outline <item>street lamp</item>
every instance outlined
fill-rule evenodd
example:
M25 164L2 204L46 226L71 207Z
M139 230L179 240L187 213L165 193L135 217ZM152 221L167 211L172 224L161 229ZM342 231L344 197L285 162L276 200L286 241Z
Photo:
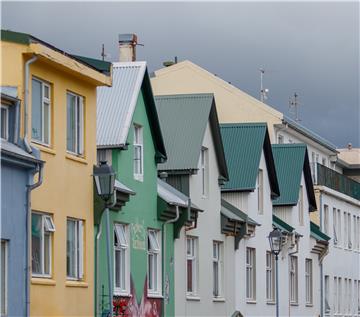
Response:
M281 251L282 245L282 235L281 231L276 228L271 232L270 231L269 237L268 237L272 254L274 254L275 255L276 267L276 316L279 317L279 295L278 288L279 290L278 283L278 256Z
M110 309L110 317L114 316L113 315L113 307L112 274L111 262L110 241L110 232L109 209L109 201L112 196L114 192L115 177L116 175L112 167L108 165L106 161L101 161L99 166L94 166L93 176L96 185L97 193L105 203L106 225L107 254L108 274L109 291ZM101 220L99 225L101 228Z

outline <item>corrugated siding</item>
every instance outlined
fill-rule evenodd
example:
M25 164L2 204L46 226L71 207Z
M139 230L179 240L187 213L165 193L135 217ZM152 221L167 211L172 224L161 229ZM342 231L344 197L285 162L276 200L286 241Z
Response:
M274 144L272 147L278 181L280 189L280 197L274 200L273 201L273 205L296 205L298 201L299 191L304 164L306 148L306 144Z
M207 123L209 119L210 110L213 102L213 94L191 94L189 95L181 95L155 96L157 110L165 142L165 147L168 155L168 159L166 163L157 165L159 170L180 170L197 169L200 152Z
M285 222L290 223L292 222L292 215L291 210L292 212L292 207L284 206L278 206L280 207L275 207L273 210L274 214L279 218Z
M234 205L238 209L247 211L248 209L248 200L247 193L235 192L225 192L221 194L222 198L229 202L230 204Z
M144 77L146 66L146 62L135 62L131 63L113 63L113 80L112 87L99 87L97 90L97 146L118 146L126 143L126 139L134 110L136 105L142 82Z
M267 127L266 123L246 123L242 124L221 124L221 131L226 159L229 173L229 182L226 183L223 188L225 190L250 190L255 189L257 176L262 152L264 144L265 136Z

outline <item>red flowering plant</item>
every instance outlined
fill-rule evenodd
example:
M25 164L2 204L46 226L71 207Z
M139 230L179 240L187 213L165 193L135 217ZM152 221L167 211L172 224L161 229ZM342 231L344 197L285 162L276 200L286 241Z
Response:
M113 314L114 316L129 317L128 310L128 299L122 298L115 298L113 301Z

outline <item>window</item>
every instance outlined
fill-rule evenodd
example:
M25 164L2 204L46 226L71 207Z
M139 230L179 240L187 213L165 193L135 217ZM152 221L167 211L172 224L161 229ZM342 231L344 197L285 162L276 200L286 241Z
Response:
M338 243L338 226L337 221L338 223L337 213L337 209L335 208L333 208L333 233L334 239L333 237L334 245L337 245Z
M335 314L338 313L338 281L337 277L334 277L334 289L333 306L334 312Z
M114 263L115 273L115 293L119 295L123 294L128 295L130 292L130 276L129 245L128 226L123 224L115 224L114 229L114 257L115 265Z
M208 149L204 147L202 147L201 152L201 165L200 167L202 180L202 194L204 197L207 196L208 186Z
M256 300L256 266L255 249L253 248L246 248L246 296L247 300L253 301Z
M266 254L266 298L268 302L274 302L275 300L275 257L271 252L267 251Z
M299 198L298 205L299 211L298 209L299 215L299 223L300 225L304 225L304 211L303 204L304 206L303 199L303 188L304 187L300 186L299 193Z
M308 305L312 305L313 303L313 275L312 260L310 259L306 259L305 262L305 281L306 287L305 285L306 291L306 304Z
M325 275L324 283L325 303L325 314L330 314L331 309L329 303L330 290L329 281L329 276L327 275Z
M340 313L342 312L342 279L340 278L338 278L338 282L337 297L337 312Z
M7 314L7 297L8 289L7 285L8 281L8 271L7 273L8 267L8 252L7 248L8 246L8 242L4 240L1 240L1 300L0 298L1 304L1 316L3 316Z
M186 238L187 252L186 258L187 260L187 294L190 295L197 295L198 279L198 238L189 236Z
M353 219L353 231L354 237L353 235L354 250L357 250L358 248L358 242L359 236L360 232L359 234L357 227L358 228L357 218L354 214Z
M347 215L347 220L343 220L346 221L347 221L347 230L348 228L347 233L348 243L347 247L350 249L352 248L352 244L351 227L352 227L351 224L351 215L349 212Z
M83 278L83 229L84 224L82 220L73 219L67 218L67 256L66 260L67 270L67 277L70 279L74 279L79 280Z
M357 221L354 221L354 226L356 229L356 246L358 247L356 247L359 252L360 250L360 217L357 217Z
M161 295L161 283L162 279L161 277L162 273L161 266L161 254L160 241L160 231L156 230L148 230L148 293L154 295Z
M8 139L9 131L9 110L8 106L2 105L1 106L1 138L6 140Z
M338 243L341 244L342 238L342 223L341 219L342 215L341 214L341 210L339 209L337 209L337 213L338 217L337 226L338 239Z
M223 284L222 286L223 280L223 243L221 242L214 241L213 244L213 296L216 297L220 297L222 294Z
M327 161L325 157L323 157L322 160L322 164L323 166L327 166Z
M51 277L51 269L52 247L52 236L55 231L55 226L51 216L44 214L33 212L32 215L32 272L33 276L44 276Z
M297 304L298 302L298 261L297 257L294 256L290 256L290 302L293 304Z
M358 288L357 297L358 297L357 299L357 303L358 309L357 307L358 311L358 315L360 315L360 280L358 280L358 286L357 290Z
M69 92L67 94L67 151L77 155L83 155L84 153L84 106L83 97Z
M112 149L98 149L97 152L97 163L99 163L105 161L109 164L107 165L112 165Z
M316 167L315 156L315 152L312 152L311 161L311 175L312 173L313 182L315 185L315 181L316 177L315 179Z
M51 122L51 90L49 84L34 78L32 80L32 139L40 142L44 144L48 145L50 144Z
M263 214L263 195L264 197L263 188L263 172L261 169L258 171L257 188L258 206L258 210L259 214Z
M142 181L143 179L143 129L142 127L138 125L134 125L134 178L137 180Z
M284 139L283 135L279 134L278 137L278 144L283 144L284 143Z
M325 204L324 207L324 225L323 223L324 227L324 233L328 235L329 235L329 206Z

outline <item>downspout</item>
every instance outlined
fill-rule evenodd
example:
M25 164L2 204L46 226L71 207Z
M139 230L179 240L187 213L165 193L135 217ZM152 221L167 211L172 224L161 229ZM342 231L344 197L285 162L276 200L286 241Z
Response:
M296 243L296 247L295 251L288 253L288 259L290 260L291 255L297 254L299 251L299 244L297 240ZM288 316L291 316L291 304L290 300L291 302L290 296L291 292L290 287L290 282L288 283L289 285L289 293L288 310ZM289 265L291 265L291 261L288 261Z
M19 138L20 120L20 101L18 101L16 102L15 115L15 120L14 137L14 142L17 146L19 142Z
M162 224L162 235L163 255L162 262L163 272L163 279L162 277L163 282L162 287L162 291L164 298L163 305L164 309L163 310L165 315L166 311L166 309L165 309L167 302L169 299L169 294L165 294L166 285L168 281L168 279L166 282L166 226L167 224L176 222L179 218L179 207L175 205L176 210L176 214L175 218L167 220L167 221Z
M31 191L38 187L42 184L43 180L43 164L38 164L39 173L38 180L35 184L27 185L27 206L26 229L26 248L25 252L26 256L25 255L26 260L25 275L26 275L25 298L26 305L25 310L25 316L30 317L30 294L31 272L31 257L29 256L29 252L31 249Z
M320 316L322 317L324 308L323 305L324 300L323 299L324 294L323 293L323 260L324 256L328 253L325 253L325 254L323 257L319 258L320 264ZM320 203L319 209L320 225L320 229L322 232L322 217L323 219L322 210L322 195L321 191L319 191L319 195L320 195L319 199Z
M28 107L29 87L29 72L30 64L31 64L37 60L38 58L35 54L33 57L28 60L25 64L25 86L24 107L24 142L26 149L28 153L32 153L32 150L28 140L28 134L27 136L28 130Z

